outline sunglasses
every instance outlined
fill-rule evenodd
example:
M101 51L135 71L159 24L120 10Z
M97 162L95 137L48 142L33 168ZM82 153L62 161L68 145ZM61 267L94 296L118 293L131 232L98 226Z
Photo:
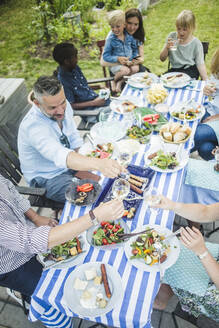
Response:
M70 144L68 139L66 135L62 133L62 134L59 139L61 144L67 148L70 148Z

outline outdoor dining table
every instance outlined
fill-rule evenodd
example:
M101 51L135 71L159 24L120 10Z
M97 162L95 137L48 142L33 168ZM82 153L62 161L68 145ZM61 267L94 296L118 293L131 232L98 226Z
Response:
M83 317L83 319L89 320L105 324L113 327L132 328L143 327L147 328L151 327L151 316L153 307L153 303L160 286L160 272L149 272L146 265L144 270L136 268L126 256L122 247L109 251L100 250L87 244L87 253L82 263L93 262L105 263L112 266L119 274L122 280L121 293L123 292L122 299L116 303L114 308L106 314L95 317ZM41 278L32 296L29 314L29 320L33 321L40 320L47 327L66 328L71 326L71 317L78 317L78 313L73 313L68 307L63 292L66 279L72 273L75 268L68 263L65 268L59 269L54 267L43 271ZM158 214L150 211L146 202L141 202L133 220L126 221L131 231L138 227L155 224L173 230L174 212L161 209ZM156 172L151 182L151 186L156 187L160 193L176 201L178 198L185 168L173 173L164 173ZM204 82L200 81L196 81L196 88L167 89L169 94L166 103L170 106L180 101L185 101L193 98L197 103L202 104L204 99L202 90L204 86ZM75 206L67 201L66 202L61 219L61 224L77 218L88 212L92 206L81 207ZM133 155L132 164L139 166L144 166L144 154L148 145L141 144L139 153ZM137 97L145 102L144 92L140 89L134 88L127 85L121 95L129 95ZM192 130L192 137L184 144L184 148L189 151L192 146L194 134L198 121L193 121L188 123ZM102 177L101 181L102 187L106 183L107 179ZM72 297L74 297L74 292L72 286ZM168 113L168 119L173 120L169 115Z

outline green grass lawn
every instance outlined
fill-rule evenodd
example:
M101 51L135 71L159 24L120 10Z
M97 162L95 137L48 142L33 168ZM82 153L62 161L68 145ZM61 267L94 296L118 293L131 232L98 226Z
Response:
M51 56L52 47L48 47L46 55L41 56L37 55L37 46L31 38L28 27L32 19L34 11L32 7L35 5L34 0L10 0L4 5L0 5L0 77L20 77L25 78L29 90L36 79L36 78L43 74L51 74L57 65L54 62ZM178 14L184 9L191 9L195 14L197 22L197 29L194 34L202 41L210 41L209 53L206 59L207 69L209 73L210 62L213 52L219 45L219 27L218 18L219 0L162 0L157 4L149 8L145 14L144 19L144 23L147 39L145 43L145 65L150 68L152 72L159 74L163 72L167 69L167 62L162 63L159 59L159 55L165 41L167 34L171 31L175 30L175 20ZM98 51L94 52L92 47L92 56L84 57L81 61L79 57L79 64L87 78L97 78L102 76L102 70L99 64ZM105 11L98 15L100 16L94 27L95 31L101 24L106 32L110 29L106 25Z

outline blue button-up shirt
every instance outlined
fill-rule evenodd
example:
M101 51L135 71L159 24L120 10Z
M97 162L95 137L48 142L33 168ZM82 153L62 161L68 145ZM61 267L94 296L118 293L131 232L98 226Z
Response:
M94 99L98 97L98 95L89 87L86 79L81 70L79 66L77 65L75 69L74 69L70 72L65 71L60 67L59 66L58 73L58 78L62 84L64 89L65 95L67 99L70 103L77 103L94 100Z
M75 124L73 117L73 111L70 104L67 102L65 117L63 121L63 129L61 130L56 121L52 120L43 114L37 106L33 105L29 112L24 117L20 125L18 135L18 149L22 172L23 172L25 179L28 183L36 177L42 177L48 179L52 178L61 174L67 170L66 160L69 152L76 148L80 147L83 143ZM70 144L70 149L63 146L60 142L60 137L63 133L66 135Z
M125 37L124 41L120 40L112 31L108 34L104 48L103 57L104 61L114 63L118 62L118 57L124 56L129 58L131 60L139 54L138 52L138 48L136 40L130 35L125 31L124 32Z

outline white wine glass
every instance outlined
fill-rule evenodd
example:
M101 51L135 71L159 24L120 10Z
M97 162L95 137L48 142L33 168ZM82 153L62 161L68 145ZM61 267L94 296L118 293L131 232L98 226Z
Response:
M116 199L123 200L129 193L130 189L130 185L128 181L124 179L120 178L119 178L115 180L112 187L112 194L114 199Z
M143 197L145 202L147 203L152 214L153 213L158 214L160 210L159 208L155 208L151 207L154 206L158 205L161 201L161 195L157 189L158 188L153 187L152 189L145 190Z

